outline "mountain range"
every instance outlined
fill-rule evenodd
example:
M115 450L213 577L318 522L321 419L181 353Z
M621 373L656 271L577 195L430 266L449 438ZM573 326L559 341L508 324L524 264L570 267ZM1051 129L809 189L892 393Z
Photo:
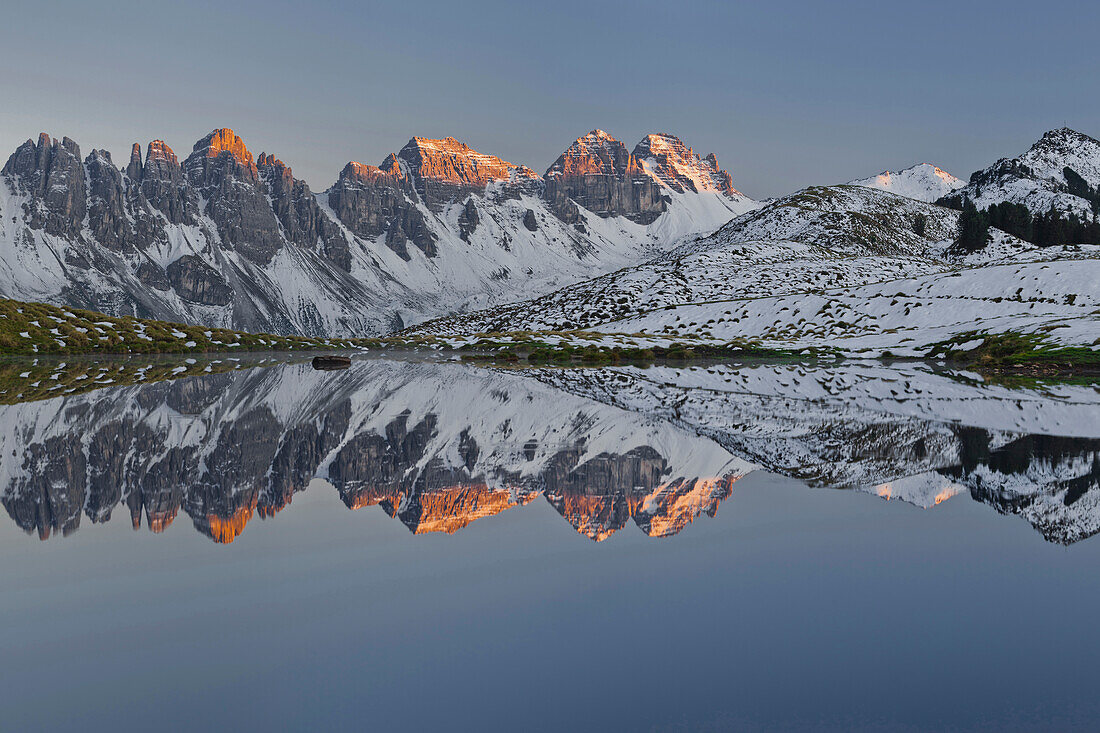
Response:
M265 152L256 157L234 131L222 127L201 138L182 162L164 141L154 140L143 150L135 143L125 167L117 167L107 151L94 149L84 157L76 141L42 135L21 145L4 164L0 186L0 294L7 297L178 322L284 334L358 336L385 333L431 316L528 297L633 263L688 236L711 230L757 204L736 190L713 156L701 157L671 134L648 135L632 150L600 129L575 140L542 177L531 169L473 150L459 140L415 138L376 166L349 161L328 190L316 195L282 160Z
M756 202L739 191L713 155L701 156L672 134L648 134L631 149L598 128L572 142L544 173L475 150L455 139L414 138L377 165L349 162L326 191L316 194L272 153L254 155L234 131L222 127L201 138L182 162L163 140L133 147L128 164L118 168L105 150L84 155L69 138L28 140L11 155L0 174L0 296L199 325L276 333L345 337L398 332L466 335L494 331L578 330L719 340L746 339L784 348L834 348L846 353L923 356L944 344L982 344L975 334L1014 332L1058 344L1091 347L1100 341L1095 283L1100 281L1100 243L1067 241L1044 247L1005 231L992 229L978 248L956 246L966 201L978 207L1016 203L1035 213L1100 223L1100 142L1065 127L1045 134L1026 152L977 172L966 183L929 163L833 186L813 186L782 197Z

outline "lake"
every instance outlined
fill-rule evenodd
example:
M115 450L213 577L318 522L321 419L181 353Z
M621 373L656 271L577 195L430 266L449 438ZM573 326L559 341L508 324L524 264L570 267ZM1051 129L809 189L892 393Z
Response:
M937 364L867 361L674 365L588 369L503 369L407 354L356 358L345 371L316 371L303 357L11 361L0 364L0 555L0 708L6 730L254 729L483 730L1095 730L1100 713L1093 682L1100 654L1095 618L1100 596L1100 386L995 379Z

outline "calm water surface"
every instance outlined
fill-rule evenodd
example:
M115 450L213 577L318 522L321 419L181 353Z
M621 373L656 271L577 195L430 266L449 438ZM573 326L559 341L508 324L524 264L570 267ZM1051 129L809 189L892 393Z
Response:
M258 729L479 730L1096 730L1100 716L1094 681L1100 671L1100 543L1100 393L1095 385L1000 385L933 366L848 363L827 368L789 364L515 371L400 359L360 359L346 372L316 372L305 362L8 363L0 366L0 498L0 707L4 730Z

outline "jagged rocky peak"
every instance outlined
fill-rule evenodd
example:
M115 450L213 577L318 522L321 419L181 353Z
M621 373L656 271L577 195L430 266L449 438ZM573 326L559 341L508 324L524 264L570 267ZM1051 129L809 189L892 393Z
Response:
M0 173L9 178L20 192L29 197L25 210L28 225L34 229L45 229L48 233L72 238L78 236L86 210L86 191L84 171L79 148L76 142L67 137L57 140L42 132L36 143L29 138L11 155Z
M702 158L676 136L666 133L647 134L636 146L632 154L646 169L674 191L681 192L690 191L694 192L715 191L733 198L740 198L744 195L733 187L731 175L720 168L713 152Z
M216 224L221 238L244 256L256 264L263 265L269 264L283 244L278 221L268 199L252 155L241 138L228 127L214 130L196 143L184 164L187 180L207 199L205 212Z
M382 179L395 186L400 187L402 182L408 180L397 161L395 156L391 155L386 159L386 163L381 167L353 161L346 164L339 175L339 181L353 181L359 183L370 183Z
M596 129L574 141L570 146L547 170L546 176L597 175L623 175L643 172L640 166L624 144L603 130Z
M390 155L380 167L350 161L342 170L337 181L327 192L327 202L337 217L350 231L359 236L372 239L385 235L384 243L406 262L411 259L407 245L410 241L429 257L436 255L436 237L421 211L416 205L412 184L396 156Z
M192 224L198 212L198 202L186 181L181 164L173 150L162 140L157 139L150 142L147 147L144 163L141 163L140 144L134 143L126 172L131 181L140 184L141 192L152 207L158 210L173 224Z
M115 251L127 250L137 243L134 230L126 213L126 187L121 172L114 166L109 151L93 149L84 161L88 191L87 221L95 240Z
M574 141L569 147L547 170L545 178L545 197L554 213L565 222L574 223L580 221L579 205L600 216L624 216L639 223L650 223L666 210L666 201L662 194L659 182L646 172L635 156L627 150L624 144L602 130L596 129Z
M413 137L395 156L391 155L382 164L383 170L394 171L400 164L398 158L405 163L418 193L430 209L437 212L442 210L443 205L463 198L471 193L481 194L490 183L496 181L535 181L539 176L529 168L508 162L496 156L477 152L464 143L452 137L437 139Z
M302 247L313 248L320 246L319 253L345 271L350 271L351 259L349 243L337 225L322 210L311 190L305 182L294 178L291 168L273 155L261 152L257 167L259 178L266 185L271 207L290 241Z
M191 183L200 187L219 184L228 176L240 179L256 181L259 176L252 153L247 148L243 140L230 128L217 128L196 143L184 166Z
M141 146L139 142L132 143L130 159L125 170L126 176L136 183L140 183L142 175L142 161Z
M218 157L223 151L227 151L242 165L249 166L253 165L253 157L241 138L231 128L217 128L196 143L193 148L193 152L201 153L208 158Z

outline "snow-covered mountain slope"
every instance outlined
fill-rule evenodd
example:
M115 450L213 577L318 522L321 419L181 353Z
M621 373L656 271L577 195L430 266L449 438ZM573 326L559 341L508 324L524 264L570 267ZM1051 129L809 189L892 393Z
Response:
M183 164L162 140L149 144L144 160L137 144L125 169L116 168L107 152L95 150L83 160L76 142L43 136L18 148L0 175L0 296L130 315L245 330L337 336L378 334L434 316L528 297L637 262L694 234L709 232L756 204L734 190L693 190L645 169L628 154L621 171L613 165L599 175L562 177L551 199L542 178L528 168L474 151L457 140L415 138L377 167L350 162L329 191L317 196L272 154L254 157L240 137L223 127L200 140ZM650 193L644 217L634 216L619 202L574 201L583 188L632 190L645 183ZM703 166L719 179L725 174L710 159Z
M849 184L879 189L910 198L931 203L964 186L965 182L929 163L921 163L899 171L885 171L875 176L850 181Z
M530 376L560 389L652 418L662 418L710 437L730 451L766 469L828 487L847 487L929 508L966 492L1002 513L1022 516L1052 542L1071 543L1100 532L1100 421L1096 421L1100 400L1092 386L1047 385L1030 390L983 383L977 374L935 371L927 366L844 363L825 368L799 365L668 367L529 371Z
M941 255L955 235L958 214L937 206L862 186L840 185L811 187L772 201L756 210L730 221L707 240L708 244L756 241L793 241L825 247L840 255L855 256L872 254L918 256Z
M725 341L744 337L787 348L832 347L846 353L872 355L889 351L896 355L923 356L934 343L956 340L969 333L1031 333L1059 345L1100 347L1100 287L1100 247L1090 246L1071 252L1043 252L1035 257L896 279L885 278L888 271L880 268L881 282L815 292L794 292L784 295L694 303L641 314L593 327L597 330L619 333L656 333L672 335L699 335ZM974 348L982 343L980 336L961 340Z
M1045 133L1028 151L1017 157L1001 159L988 168L974 173L966 186L947 197L957 204L968 198L981 210L993 204L1007 202L1025 205L1033 213L1046 213L1052 206L1061 214L1074 214L1085 220L1092 220L1096 212L1093 202L1081 194L1091 193L1095 200L1100 200L1100 141L1068 128L1062 128Z
M474 332L590 329L616 333L642 333L730 340L748 338L787 348L832 347L854 352L868 350L919 355L921 347L973 330L1023 330L1043 333L1066 343L1091 344L1098 337L1096 316L1098 247L1040 249L995 230L993 243L979 253L956 257L949 249L959 214L951 210L868 188L841 186L811 189L770 203L729 223L712 236L689 242L648 262L559 290L543 298L425 324L420 330L451 335Z
M651 537L675 534L703 512L712 516L737 479L755 468L690 431L560 391L516 373L487 371L458 364L356 360L350 369L338 373L313 371L307 363L278 365L126 387L107 387L94 392L0 407L0 417L8 428L0 437L0 501L18 525L43 537L77 530L83 517L102 523L121 505L136 527L143 521L156 532L166 529L183 509L198 530L220 542L232 541L255 515L273 517L316 477L330 482L350 509L377 505L415 532L453 532L476 520L543 495L577 530L598 541L633 521Z

